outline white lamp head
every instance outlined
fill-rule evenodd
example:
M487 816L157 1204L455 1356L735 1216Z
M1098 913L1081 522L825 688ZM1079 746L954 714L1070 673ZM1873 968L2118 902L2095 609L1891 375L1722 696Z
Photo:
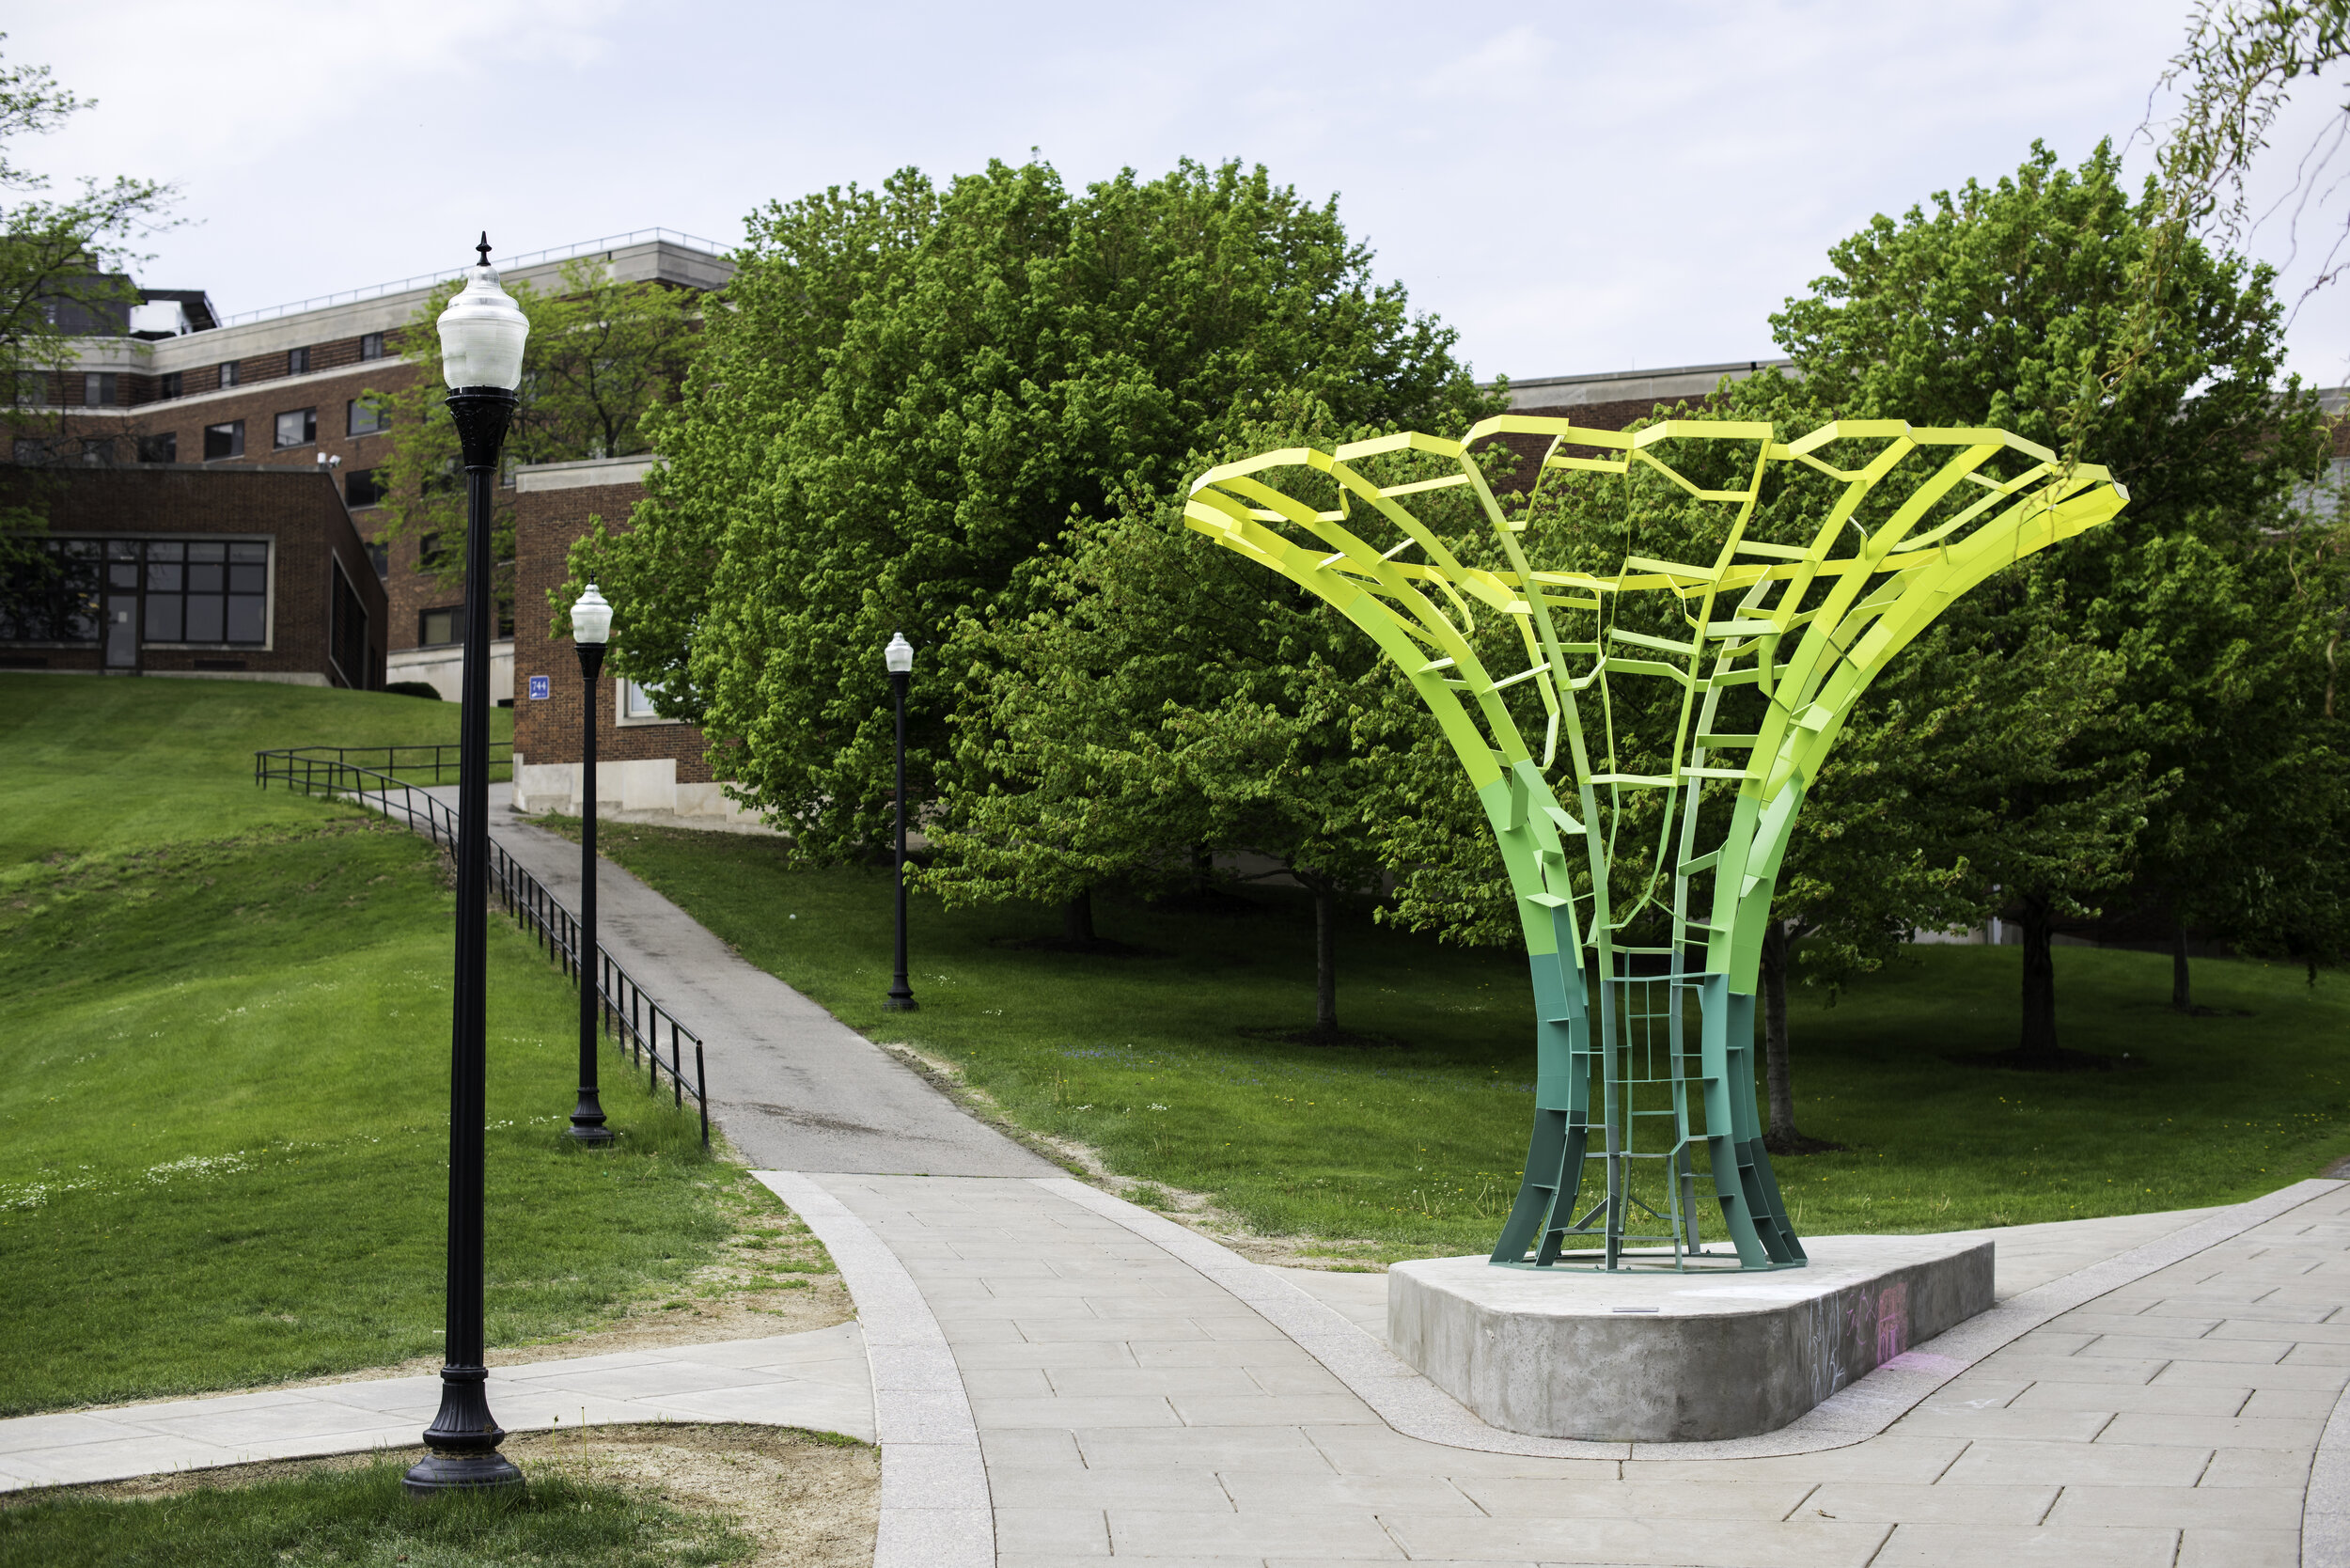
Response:
M603 597L595 585L591 583L572 606L571 617L574 643L584 647L601 647L608 642L614 609Z
M500 287L497 273L489 263L486 232L478 247L481 263L470 270L466 284L438 318L446 383L450 388L494 387L510 391L519 385L528 324L518 306Z
M887 670L894 675L909 674L913 666L915 648L902 637L902 633L894 633L891 640L885 650L885 660Z

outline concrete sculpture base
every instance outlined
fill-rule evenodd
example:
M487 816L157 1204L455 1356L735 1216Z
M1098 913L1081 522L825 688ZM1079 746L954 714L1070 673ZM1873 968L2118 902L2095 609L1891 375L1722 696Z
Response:
M1993 1305L1993 1244L1973 1237L1858 1236L1808 1239L1809 1267L1766 1273L1540 1271L1496 1266L1480 1256L1402 1262L1389 1272L1386 1329L1394 1352L1494 1427L1532 1435L1619 1441L1715 1440L1761 1435L1784 1426L1873 1369Z

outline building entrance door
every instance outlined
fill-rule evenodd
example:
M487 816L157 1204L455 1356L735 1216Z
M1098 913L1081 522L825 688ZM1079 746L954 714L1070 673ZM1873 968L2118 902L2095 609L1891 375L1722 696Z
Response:
M109 594L105 600L105 624L104 665L108 671L134 672L137 666L138 636L137 618L139 602L135 594Z

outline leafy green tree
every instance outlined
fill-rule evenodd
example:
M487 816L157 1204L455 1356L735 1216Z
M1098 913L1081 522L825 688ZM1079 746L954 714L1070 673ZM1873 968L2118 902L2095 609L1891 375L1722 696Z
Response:
M2076 713L2106 761L2143 754L2134 807L2125 768L2101 771L2097 758L2011 754L2034 768L2006 801L2011 825L2034 822L2059 837L2008 856L2002 872L1979 855L1972 863L2015 903L2026 941L2024 1051L2043 1060L2056 1048L2048 934L2056 918L2088 911L2087 897L2120 886L2135 855L2154 884L2184 888L2195 874L2186 860L2167 858L2201 840L2196 826L2232 788L2235 745L2259 718L2232 698L2228 661L2214 661L2228 624L2268 642L2252 663L2307 692L2323 674L2306 659L2309 605L2264 606L2252 625L2228 597L2247 577L2212 569L2233 561L2257 577L2274 539L2294 532L2293 500L2323 458L2322 424L2313 395L2281 375L2283 317L2269 271L2188 240L2164 256L2160 279L2146 275L2162 199L2152 183L2132 201L2109 143L2072 171L2039 145L2013 177L1938 195L1898 223L1885 216L1830 251L1834 270L1772 321L1814 398L1853 416L2001 426L2053 447L2067 444L2113 471L2132 495L2118 523L2029 562L1953 624L1970 628L1950 651L1960 664L2080 644L2120 659L2108 723L2080 711L2051 679L2044 691L2049 713ZM2165 331L2141 347L2128 376L2107 376L2128 343L2136 301L2151 287L2158 295ZM2321 752L2302 746L2292 769L2322 766ZM2142 838L2123 829L2134 815L2150 819ZM2103 684L2084 665L2070 679ZM2076 810L2056 809L2067 789Z
M959 753L931 836L942 857L926 881L952 902L1023 897L1084 908L1091 888L1112 880L1156 890L1195 881L1201 855L1261 855L1312 894L1317 933L1315 1038L1338 1041L1336 933L1340 898L1378 887L1384 870L1377 823L1399 808L1394 763L1400 703L1419 713L1370 641L1319 601L1184 527L1180 496L1129 494L1119 514L1072 530L1066 553L1038 566L1039 608L973 633L973 682L952 723ZM1374 431L1338 431L1326 409L1289 397L1278 418L1232 431L1224 451L1189 458L1187 472L1230 457L1288 446L1330 447ZM1459 417L1492 400L1465 395Z
M74 364L73 339L138 301L122 273L139 259L127 248L141 235L166 227L177 192L168 184L119 177L109 181L85 178L75 196L48 197L52 181L19 163L13 147L25 136L46 133L97 103L58 86L47 66L0 64L0 190L24 194L0 209L0 403L16 440L42 440L58 434L51 381ZM44 525L39 490L25 490L28 499L0 510L0 570L39 558L29 554L26 541Z
M986 645L964 642L969 628L1015 623L1046 602L1042 571L1073 524L1113 516L1122 495L1169 494L1195 447L1213 446L1247 400L1285 387L1320 399L1342 423L1418 422L1474 393L1445 327L1411 314L1402 288L1373 280L1370 250L1348 236L1333 203L1314 206L1259 169L1185 164L1156 180L1126 173L1072 195L1048 165L1030 162L935 184L908 169L875 190L841 188L760 211L684 400L654 422L666 463L626 533L583 540L572 561L642 607L619 635L615 659L635 678L661 682L666 711L704 723L737 792L789 827L805 854L850 855L877 841L887 817L890 732L880 648L899 629L928 649L915 680L908 768L925 798L955 763L948 720Z
M519 279L505 285L530 322L517 408L504 449L511 465L628 455L650 450L647 416L678 393L697 346L702 298L692 290L650 281L619 282L600 258L580 258L563 264L560 292L544 294ZM400 349L416 375L402 387L373 394L393 432L380 538L388 541L406 535L462 537L465 517L459 440L446 412L437 318L463 281L454 278L432 292L401 334ZM500 492L494 517L496 560L512 558L511 493ZM423 565L450 581L462 577L462 552L449 550Z

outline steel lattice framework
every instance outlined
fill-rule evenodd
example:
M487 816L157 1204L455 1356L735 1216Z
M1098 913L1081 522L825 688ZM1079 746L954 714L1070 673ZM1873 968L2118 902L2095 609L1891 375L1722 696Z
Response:
M1188 525L1322 596L1368 634L1413 683L1465 766L1500 845L1529 953L1538 1024L1534 1123L1522 1186L1492 1256L1500 1264L1726 1266L1731 1255L1706 1250L1698 1221L1698 1184L1710 1184L1738 1268L1779 1268L1805 1262L1763 1148L1753 1089L1753 995L1775 883L1804 793L1867 684L1955 599L2004 566L2112 519L2128 498L2107 474L1994 429L1916 429L1899 421L1837 422L1783 444L1769 423L1674 420L1631 433L1576 427L1564 419L1505 416L1476 424L1460 442L1409 432L1323 450L1281 449L1209 470L1185 505ZM1718 508L1727 534L1710 563L1623 555L1614 572L1540 570L1544 487L1594 482L1626 486L1628 541L1641 535L1628 480L1651 473L1679 497ZM1828 501L1808 543L1750 538L1768 480L1805 471L1826 477ZM1531 491L1498 497L1471 452L1511 434L1547 441ZM1420 496L1465 490L1491 538L1448 541L1411 510ZM1711 461L1684 467L1743 472L1743 486L1706 488L1667 460L1695 450ZM1641 713L1659 720L1641 751L1618 728ZM1605 1190L1578 1214L1589 1162L1603 1165ZM1385 466L1415 476L1383 487L1363 471ZM1542 730L1530 746L1518 717Z

